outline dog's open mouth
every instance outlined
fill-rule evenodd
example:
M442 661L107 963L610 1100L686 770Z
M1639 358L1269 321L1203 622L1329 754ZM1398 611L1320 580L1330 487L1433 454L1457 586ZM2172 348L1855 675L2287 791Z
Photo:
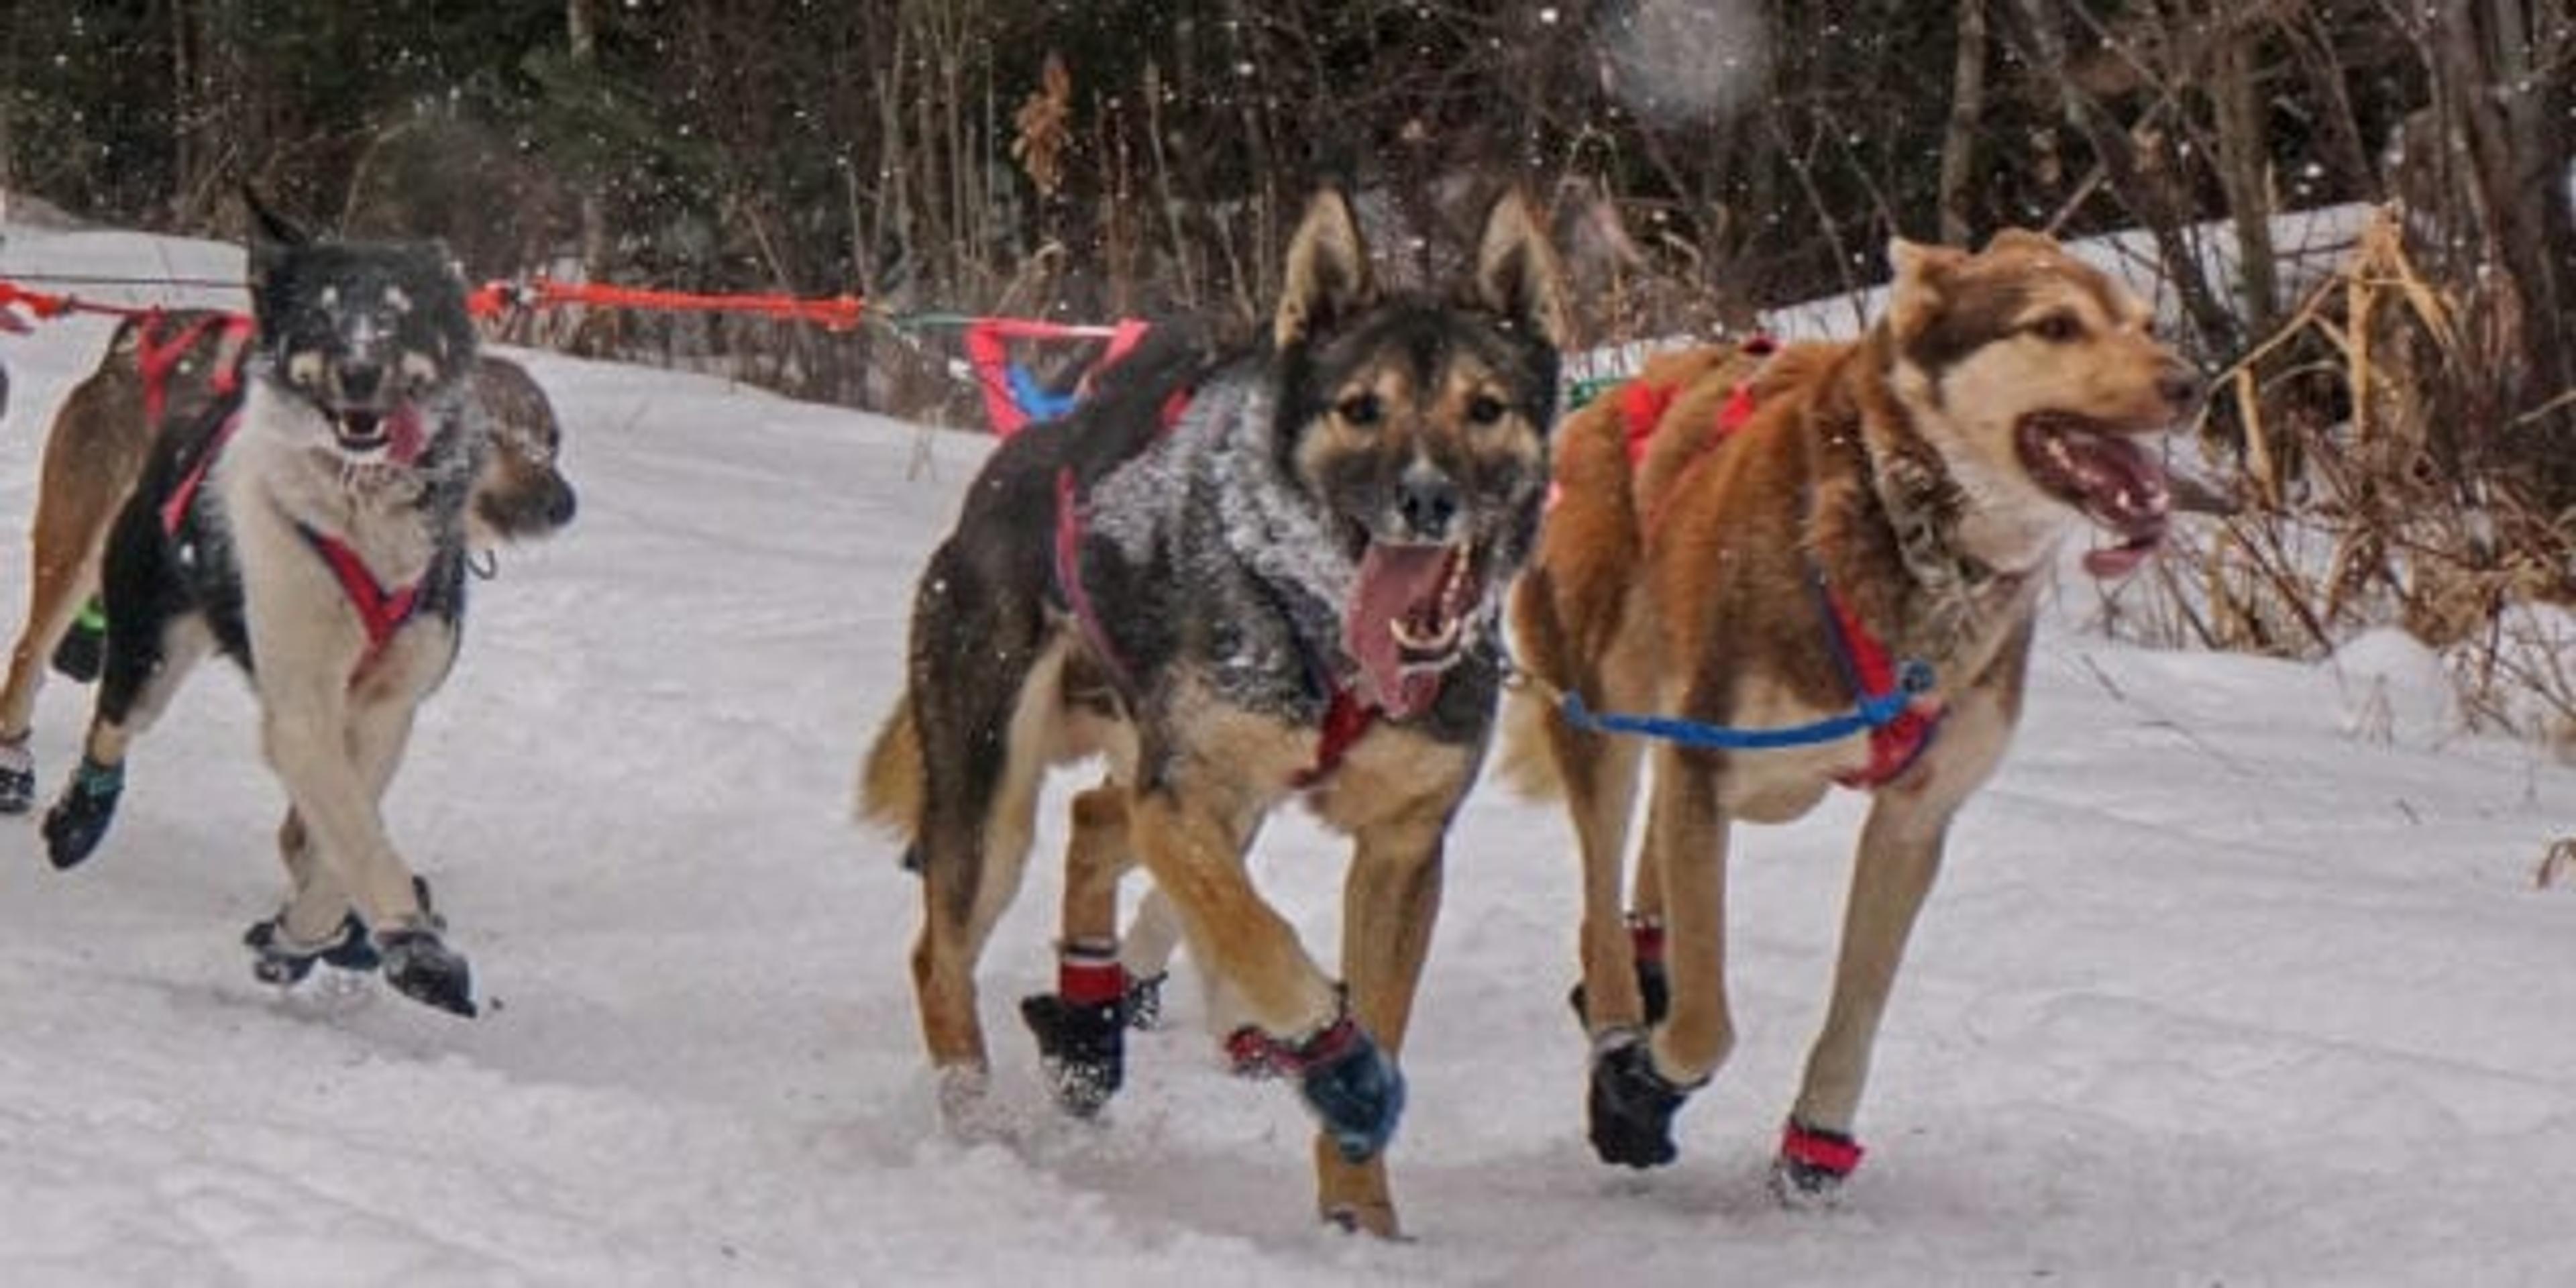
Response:
M1360 666L1361 697L1397 719L1417 714L1436 697L1439 676L1462 656L1468 633L1467 624L1480 599L1475 551L1463 543L1428 544L1370 541L1361 554L1357 582L1346 614L1344 648Z
M343 455L363 459L381 457L406 466L418 457L426 439L417 413L408 403L389 410L352 409L340 411L330 416L335 445Z
M2119 539L2118 544L2093 550L2085 556L2085 570L2100 578L2128 574L2160 547L2168 527L2172 503L2165 470L2136 437L2087 418L2065 413L2038 413L2023 417L2016 427L2016 446L2024 467L2040 488L2061 499Z

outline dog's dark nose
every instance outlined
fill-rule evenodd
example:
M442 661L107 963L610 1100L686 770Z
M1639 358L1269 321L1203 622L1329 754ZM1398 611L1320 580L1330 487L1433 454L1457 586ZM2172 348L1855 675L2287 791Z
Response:
M384 368L374 363L347 363L337 367L337 380L341 395L352 402L369 403L374 401L383 385Z
M546 516L551 527L559 528L568 525L573 518L577 508L576 493L569 483L561 483L554 489L547 506Z
M2158 382L2158 391L2171 405L2184 411L2195 409L2203 395L2205 386L2199 372L2190 366L2178 361L2168 363Z
M1425 541L1445 541L1460 509L1460 492L1455 482L1442 470L1423 462L1417 462L1405 471L1398 484L1398 510L1411 536Z

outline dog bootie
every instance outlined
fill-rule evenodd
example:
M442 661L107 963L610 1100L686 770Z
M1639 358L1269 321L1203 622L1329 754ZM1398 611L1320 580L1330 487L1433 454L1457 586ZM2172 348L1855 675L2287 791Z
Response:
M1673 1118L1696 1086L1674 1084L1654 1069L1648 1044L1641 1034L1628 1034L1599 1051L1593 1062L1589 1094L1588 1136L1601 1161L1641 1169L1671 1164L1679 1153L1671 1135Z
M1771 1171L1771 1189L1780 1202L1793 1206L1830 1204L1863 1158L1864 1150L1850 1134L1808 1126L1792 1117L1784 1128L1782 1142Z
M16 742L0 742L0 815L23 814L31 808L35 789L35 775L32 757L23 739Z
M70 869L90 856L111 825L123 786L123 765L103 766L85 756L63 793L47 812L41 828L51 862L56 869Z
M354 912L347 914L332 935L317 944L301 944L289 936L282 911L276 916L253 924L244 935L243 943L253 952L253 973L262 982L287 987L305 980L317 962L358 973L377 969L381 958L366 928Z
M1123 1084L1123 1036L1127 1024L1125 975L1112 950L1092 945L1068 946L1060 953L1058 993L1030 995L1021 1001L1022 1017L1039 1044L1043 1068L1058 1105L1073 1116L1088 1118L1098 1112Z
M51 654L51 665L55 671L77 683L88 683L96 679L102 668L106 622L103 610L98 601L92 600L86 605Z
M409 928L385 933L378 938L384 977L399 993L419 1002L465 1018L475 1017L480 1010L473 998L470 968L465 958L446 946L437 931L425 928Z
M1345 1161L1360 1164L1382 1152L1394 1135L1405 1103L1406 1087L1399 1068L1369 1034L1345 1013L1303 1041L1288 1042L1249 1028L1237 1030L1226 1042L1238 1074L1261 1077L1294 1076L1299 1080L1299 1092Z

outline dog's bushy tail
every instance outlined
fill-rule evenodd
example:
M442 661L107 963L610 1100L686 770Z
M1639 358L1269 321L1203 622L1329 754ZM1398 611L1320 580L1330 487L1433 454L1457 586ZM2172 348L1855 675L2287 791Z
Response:
M854 814L859 821L885 829L908 843L917 839L923 802L925 773L920 733L911 696L908 691L889 713L862 762L855 793Z
M1550 723L1557 718L1552 702L1533 684L1525 682L1509 689L1500 717L1501 745L1495 768L1501 780L1522 796L1535 800L1560 800L1565 794L1564 780L1550 746Z

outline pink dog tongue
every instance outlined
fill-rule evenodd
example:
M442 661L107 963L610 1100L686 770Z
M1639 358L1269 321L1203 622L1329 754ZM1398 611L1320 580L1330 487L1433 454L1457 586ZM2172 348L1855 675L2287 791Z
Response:
M2073 457L2088 494L2086 508L2091 517L2120 536L2120 544L2088 551L2083 562L2089 574L2102 578L2120 577L2134 570L2160 546L2169 524L2172 499L2164 466L2133 440L2090 436L2069 441Z
M388 414L387 430L389 435L388 456L396 464L408 466L417 460L425 446L426 438L417 410L406 404Z
M1372 541L1363 556L1346 618L1344 648L1360 667L1360 698L1398 720L1412 715L1437 695L1437 671L1406 672L1402 651L1392 627L1409 616L1421 623L1438 622L1454 551L1438 546L1390 546Z

